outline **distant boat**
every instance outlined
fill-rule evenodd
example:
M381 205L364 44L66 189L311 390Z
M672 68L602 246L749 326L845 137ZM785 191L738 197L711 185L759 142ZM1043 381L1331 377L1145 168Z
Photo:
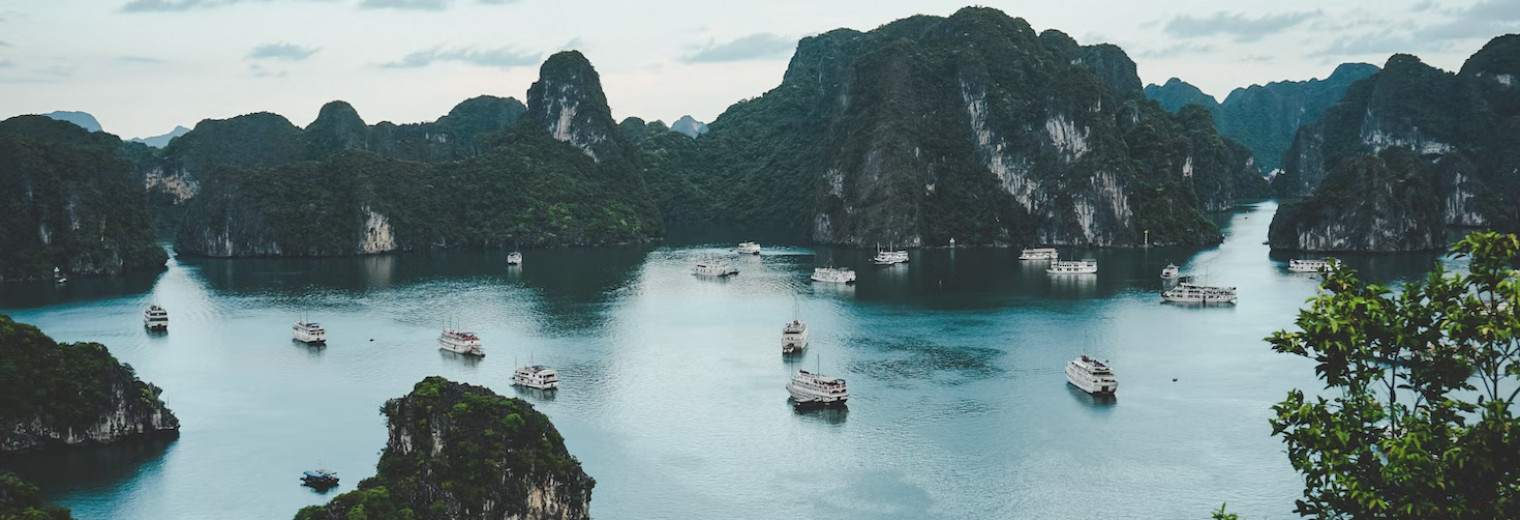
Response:
M305 471L301 479L302 485L308 486L316 489L323 490L329 489L338 485L339 481L338 477L334 471L320 470Z
M784 325L781 338L782 350L783 354L793 354L799 352L807 347L809 339L808 328L807 324L799 319L796 319Z
M165 309L157 305L152 305L143 312L144 326L151 331L167 331L169 322L168 314Z
M759 243L746 241L739 244L736 251L739 254L759 255L761 252L761 247Z
M1059 260L1059 255L1057 250L1053 248L1028 248L1022 250L1018 260L1025 261L1032 261L1055 260Z
M1097 260L1089 259L1073 261L1063 261L1057 260L1052 262L1050 266L1046 270L1048 274L1057 275L1078 274L1076 275L1091 274L1096 274L1098 270Z
M1180 278L1180 270L1178 266L1169 263L1161 272L1161 278L1168 280L1174 280Z
M513 385L543 390L557 389L558 384L557 371L542 365L530 365L517 368L513 375Z
M304 319L296 321L292 328L293 338L297 341L311 345L325 344L326 339L325 330L318 323L307 321Z
M738 274L739 270L723 262L711 261L703 261L697 263L693 269L693 274L700 276L724 277Z
M1224 304L1235 304L1236 298L1236 287L1212 286L1197 285L1190 283L1180 283L1175 287L1162 292L1163 299L1168 302L1209 304L1213 303Z
M803 369L799 369L786 386L787 390L798 405L844 405L849 397L846 381L841 378L827 376Z
M517 251L513 251L508 254L506 262L508 266L514 266L521 265L523 261L523 258L521 253Z
M53 274L54 274L55 283L64 283L68 280L67 276L63 274L60 268L55 267Z
M441 349L457 353L482 357L485 355L478 336L473 333L450 330L444 330L439 337L438 341Z
M1309 273L1318 273L1329 269L1331 259L1291 259L1288 266L1288 270L1292 272Z
M1111 395L1117 392L1117 382L1111 369L1104 363L1086 355L1082 356L1067 363L1066 372L1070 384L1089 394L1096 395Z
M878 250L877 254L873 257L872 262L877 265L892 265L909 262L909 256L907 251L899 250L892 250Z

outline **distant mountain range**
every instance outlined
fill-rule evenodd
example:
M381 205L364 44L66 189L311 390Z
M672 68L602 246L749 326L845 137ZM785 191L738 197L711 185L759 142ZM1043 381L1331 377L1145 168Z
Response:
M695 138L710 131L708 125L696 120L691 115L684 115L670 126L670 130Z
M99 132L103 131L101 126L94 116L86 112L74 111L57 111L42 115L53 119L72 123L92 132Z
M1379 72L1376 66L1363 63L1340 64L1326 79L1312 79L1305 81L1283 81L1234 89L1222 104L1196 87L1177 78L1170 79L1163 85L1150 85L1145 88L1147 98L1160 102L1167 110L1176 112L1188 104L1198 104L1210 112L1220 133L1243 144L1251 150L1256 162L1265 173L1281 169L1283 158L1300 126L1317 120L1324 111L1337 102L1351 84Z
M173 139L189 133L191 129L180 126L176 126L172 131L166 134L151 137L130 139L130 141L144 144L156 148L165 148Z

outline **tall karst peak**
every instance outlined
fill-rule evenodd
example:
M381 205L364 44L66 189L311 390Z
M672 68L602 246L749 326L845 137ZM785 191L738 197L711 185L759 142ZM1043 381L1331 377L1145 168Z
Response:
M579 51L556 52L541 65L539 79L528 90L528 111L526 116L535 125L548 131L555 139L572 144L599 163L604 163L617 157L625 158L629 152L612 116L597 73L588 60Z
M356 109L346 102L340 100L327 103L320 109L318 117L306 128L308 142L306 147L308 158L317 159L323 158L332 153L343 150L367 148L368 134L369 128Z

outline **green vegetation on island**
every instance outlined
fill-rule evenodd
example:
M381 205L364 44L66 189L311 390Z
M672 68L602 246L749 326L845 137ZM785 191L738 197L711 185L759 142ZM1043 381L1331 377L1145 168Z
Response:
M484 387L455 383L434 375L416 384L409 395L388 401L381 410L389 422L390 437L378 463L376 476L360 482L357 490L341 494L325 505L305 507L294 516L298 520L349 520L360 517L368 520L483 519L589 519L589 502L595 481L583 472L579 462L565 450L563 439L548 418L521 399L503 397Z
M0 471L0 520L72 520L71 511L67 508L54 505L48 505L42 500L40 489L9 472Z

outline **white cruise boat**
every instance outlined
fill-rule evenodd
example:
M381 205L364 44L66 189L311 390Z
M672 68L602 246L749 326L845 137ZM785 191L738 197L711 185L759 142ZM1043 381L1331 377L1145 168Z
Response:
M1066 370L1069 383L1087 393L1095 395L1113 395L1117 389L1117 382L1111 369L1104 363L1086 355L1082 356L1067 363Z
M1085 259L1084 260L1068 261L1054 260L1047 269L1047 273L1054 275L1077 274L1096 274L1098 270L1098 265L1095 259Z
M1161 278L1168 280L1177 280L1180 276L1180 270L1178 266L1169 263L1161 272Z
M907 251L879 251L871 261L877 265L891 265L910 262Z
M1288 270L1292 272L1309 273L1319 273L1329 268L1329 259L1291 259L1288 266Z
M508 254L506 262L510 266L514 266L521 265L523 261L522 254L518 251L513 251Z
M438 341L441 349L457 353L482 357L485 355L478 336L473 333L450 330L444 330L440 335Z
M61 269L56 266L53 273L55 279L55 283L65 283L68 279L66 275L62 273Z
M295 322L292 328L292 333L295 340L308 344L325 344L326 339L325 330L321 327L319 323L303 320Z
M709 261L697 262L693 269L693 275L706 276L724 277L738 274L739 270L723 262Z
M1163 292L1162 296L1165 301L1183 303L1197 303L1208 304L1212 303L1233 304L1236 300L1236 287L1206 286L1189 283L1181 283L1174 287Z
M165 309L157 305L152 305L145 310L143 315L144 325L149 331L158 330L167 331L169 322L168 312Z
M793 354L799 352L807 347L809 338L807 324L799 320L794 320L784 325L781 338L782 350L783 354Z
M798 405L817 404L821 405L844 404L849 397L845 379L827 376L808 371L800 368L785 387Z
M542 365L531 365L517 368L513 375L513 385L543 390L557 389L558 381L556 371Z
M759 243L746 241L739 244L736 251L739 254L759 255L761 252L761 247Z
M1059 256L1058 251L1053 248L1031 248L1027 249L1023 249L1018 260L1025 261L1059 260Z
M849 284L856 282L856 274L852 269L828 266L815 269L811 279L817 282Z

